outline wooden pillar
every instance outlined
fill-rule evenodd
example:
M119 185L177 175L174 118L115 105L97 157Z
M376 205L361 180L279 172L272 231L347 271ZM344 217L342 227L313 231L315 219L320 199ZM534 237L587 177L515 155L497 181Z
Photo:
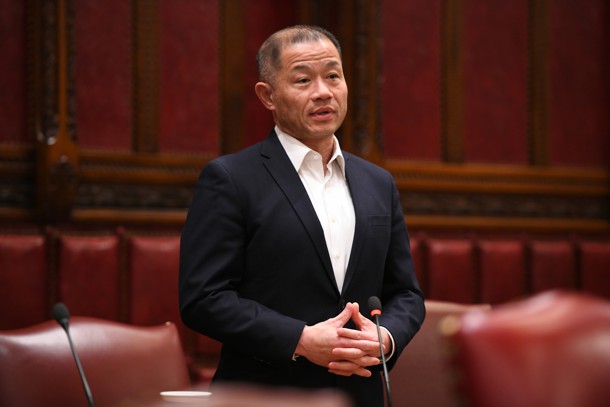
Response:
M72 51L72 33L73 10L71 0L43 0L28 3L29 53L31 65L29 72L30 93L29 128L36 145L37 181L36 209L39 220L46 222L64 221L69 219L75 199L79 173L79 158L76 140L74 117L74 92L71 72L73 64Z

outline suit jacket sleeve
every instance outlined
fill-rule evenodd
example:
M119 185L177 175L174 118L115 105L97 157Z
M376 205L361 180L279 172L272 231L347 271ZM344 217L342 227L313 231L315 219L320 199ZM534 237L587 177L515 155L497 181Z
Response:
M195 330L254 357L273 362L289 362L306 322L278 313L256 301L243 297L239 291L244 275L246 235L246 222L237 187L233 182L229 173L220 161L216 160L208 164L201 173L181 237L180 276L180 300L181 314L185 324Z

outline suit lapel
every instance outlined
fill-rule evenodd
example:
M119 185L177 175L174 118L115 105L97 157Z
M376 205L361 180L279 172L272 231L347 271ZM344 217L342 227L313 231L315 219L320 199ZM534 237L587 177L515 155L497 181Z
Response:
M366 235L366 214L365 209L361 204L366 200L362 199L362 195L366 190L361 184L362 177L358 176L357 170L354 166L349 154L344 152L346 171L346 177L352 200L355 214L355 228L352 248L344 282L343 291L344 293L355 273Z
M268 138L263 141L261 149L261 153L263 160L263 164L267 169L285 195L299 217L311 240L314 245L326 272L337 290L336 282L322 227L307 193L299 177L285 151L279 141L275 132L272 132Z

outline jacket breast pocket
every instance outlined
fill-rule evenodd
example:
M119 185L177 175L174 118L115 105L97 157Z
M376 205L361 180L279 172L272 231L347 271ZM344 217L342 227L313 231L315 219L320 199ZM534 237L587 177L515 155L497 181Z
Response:
M388 215L369 215L368 218L368 224L372 227L389 227L390 225L390 216Z

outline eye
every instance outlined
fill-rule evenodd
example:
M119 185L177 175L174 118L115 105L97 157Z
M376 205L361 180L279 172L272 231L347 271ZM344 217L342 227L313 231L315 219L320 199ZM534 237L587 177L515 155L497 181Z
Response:
M295 82L295 83L300 84L305 84L309 82L309 78L305 77L301 77L303 78L297 78Z

